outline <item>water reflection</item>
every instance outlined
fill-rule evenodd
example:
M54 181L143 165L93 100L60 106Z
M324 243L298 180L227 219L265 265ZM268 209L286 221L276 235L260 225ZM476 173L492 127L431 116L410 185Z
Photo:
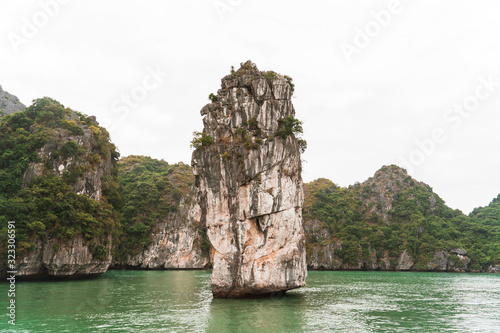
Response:
M212 332L272 332L295 331L304 325L303 311L305 300L303 295L295 291L290 291L284 295L274 297L250 299L212 299L209 310L209 315L207 331Z

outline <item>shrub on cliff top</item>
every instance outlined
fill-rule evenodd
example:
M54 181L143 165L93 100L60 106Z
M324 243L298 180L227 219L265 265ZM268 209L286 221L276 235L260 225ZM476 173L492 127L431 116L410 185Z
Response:
M258 74L259 71L256 65L249 60L244 63L240 63L240 68L236 71L234 71L234 67L231 68L231 75L235 75L240 76L247 74Z
M266 73L265 71L264 77L268 80L273 80L276 76L276 72L272 71L267 71Z

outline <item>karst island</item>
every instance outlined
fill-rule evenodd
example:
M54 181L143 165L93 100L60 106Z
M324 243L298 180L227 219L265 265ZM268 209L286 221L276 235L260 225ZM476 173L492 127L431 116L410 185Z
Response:
M202 108L203 132L196 132L192 144L195 148L192 159L200 223L207 226L207 234L211 245L210 256L213 267L211 282L213 296L217 298L237 298L280 293L304 286L307 274L305 236L302 221L302 208L304 200L300 153L305 147L305 141L298 139L295 134L302 132L301 122L295 118L295 112L291 99L294 87L290 78L271 71L261 71L250 61L246 61L239 69L224 77L217 94L210 94L211 102Z

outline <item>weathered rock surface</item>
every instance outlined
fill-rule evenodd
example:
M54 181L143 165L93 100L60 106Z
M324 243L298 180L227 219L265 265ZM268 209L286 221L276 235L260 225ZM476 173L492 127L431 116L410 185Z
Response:
M0 118L2 115L2 113L9 114L11 114L15 112L22 111L26 108L26 106L20 102L20 100L15 96L11 94L10 94L2 89L2 86L0 86Z
M402 250L404 251L400 253L397 264L395 268L397 270L406 271L411 269L414 264L411 256L406 250Z
M471 260L467 255L467 251L463 249L454 249L449 252L444 251L440 251L435 254L433 260L427 264L430 271L453 272L469 272L469 264Z
M52 165L52 172L58 176L63 177L64 173L71 169L80 168L85 171L82 176L78 177L72 185L75 193L84 194L95 200L101 200L103 186L102 182L105 177L110 176L113 167L111 150L104 156L99 156L95 154L96 148L96 139L91 130L87 125L81 123L78 115L74 112L69 115L70 121L80 128L82 132L78 134L71 133L64 129L59 129L55 136L57 139L51 140L44 145L38 152L41 162L37 163L31 163L28 169L24 172L23 179L23 185L26 187L35 177L43 174L44 168L44 161L50 160ZM62 150L65 145L71 141L75 143L85 151L81 154L89 156L92 155L97 156L97 161L75 157L69 157L56 153ZM96 117L90 117L94 122ZM95 131L100 130L95 127Z
M342 250L341 243L338 242L332 246L331 244L321 247L317 246L312 248L311 253L308 253L308 260L307 264L309 269L318 270L370 270L393 271L428 271L451 272L467 272L472 271L469 266L471 259L467 256L445 251L439 251L434 255L433 260L427 263L427 268L423 269L415 267L414 262L410 254L405 250L399 254L397 262L393 265L388 256L388 252L385 250L382 256L378 256L375 250L369 249L370 254L369 261L360 256L358 263L354 265L344 262L336 253ZM500 272L499 266L492 266L487 272Z
M204 127L202 139L207 139L193 152L192 161L198 192L198 201L201 211L200 220L208 227L207 232L211 245L211 258L213 269L211 284L214 297L223 298L232 298L281 292L304 286L306 276L305 237L302 223L303 185L301 175L301 161L298 141L293 133L285 138L277 135L279 120L296 114L291 101L292 87L285 77L275 73L259 71L251 62L246 62L237 72L222 79L222 86L213 102L202 109ZM210 136L215 141L211 145Z
M118 164L119 178L123 196L122 225L123 231L120 239L116 242L112 268L117 269L123 268L132 269L202 269L207 267L209 263L209 245L206 235L205 228L194 222L199 221L200 210L195 201L194 178L191 167L183 163L171 164L163 160L154 159L146 156L131 155L122 158Z
M371 190L371 195L363 199L363 203L370 213L374 213L383 218L386 223L389 223L389 212L393 209L393 205L396 197L401 191L415 186L422 186L426 188L430 191L431 190L430 186L422 182L417 181L409 176L405 170L401 168L393 166L386 166L376 172L374 176L363 182L362 186ZM431 196L431 207L435 207L436 203L435 197ZM410 187L406 179L411 178L412 185Z
M423 216L431 216L445 220L454 214L450 209L445 213L444 204L428 185L417 181L407 174L406 170L393 165L383 167L362 184L358 183L348 188L342 188L325 179L319 179L306 185L305 221L304 226L307 240L307 268L321 270L353 270L430 271L464 272L473 271L470 266L471 262L465 249L457 248L441 248L432 252L423 247L416 252L410 247L395 249L394 244L404 245L408 235L414 236L414 240L423 237L430 226L425 224ZM409 233L400 233L400 237L391 236L393 231L404 228ZM352 234L362 241L353 241ZM311 215L312 210L323 215ZM405 205L401 204L402 198L406 198Z
M96 201L104 200L104 183L113 177L114 160L116 152L105 129L99 127L94 117L88 117L79 114L69 109L65 109L64 115L59 115L60 125L50 129L50 138L37 152L39 159L35 162L30 163L23 175L23 187L27 187L37 176L45 176L51 173L66 180L66 184L71 185L75 193L85 195ZM17 266L17 274L20 279L75 278L92 277L104 273L111 263L112 255L112 228L108 229L97 235L84 235L81 231L71 236L62 237L52 232L52 228L46 231L42 236L31 235L29 241L32 245L30 250L18 251ZM30 132L35 131L35 127L40 125L35 123L30 128ZM68 224L68 221L58 221L55 225ZM6 267L0 267L0 273L6 274ZM93 221L94 217L87 213L89 221ZM82 208L72 207L76 210Z
M97 244L105 246L107 253L107 257L96 259L92 254L87 243L83 238L81 234L62 244L56 238L48 238L36 242L35 250L20 259L17 268L19 278L24 279L63 278L77 278L98 276L106 271L111 263L111 236L101 240L97 240Z
M192 222L200 220L200 213L198 205L186 202L184 197L180 204L180 208L177 212L168 214L163 222L157 224L153 232L152 237L153 241L146 249L135 255L113 263L112 268L155 269L206 269L209 263L209 258L202 253L201 245L202 237L197 226Z
M500 273L500 265L494 265L496 266L491 265L488 269L487 272L490 273Z
M196 243L198 239L197 231L188 227L176 229L166 229L166 223L162 223L157 226L160 230L158 233L153 233L153 243L145 250L139 254L130 258L124 263L119 263L116 267L122 267L138 269L202 269L206 268L209 262L208 258L202 255L200 250Z

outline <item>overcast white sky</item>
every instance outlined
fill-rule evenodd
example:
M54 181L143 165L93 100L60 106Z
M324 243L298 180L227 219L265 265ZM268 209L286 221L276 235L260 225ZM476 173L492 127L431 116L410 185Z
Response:
M467 213L475 207L487 205L500 191L500 40L499 1L422 0L378 1L356 0L329 1L197 0L182 1L52 0L28 1L0 0L0 85L28 105L36 98L49 96L74 109L97 117L101 124L107 127L122 156L133 154L147 155L174 163L180 161L190 163L192 131L202 130L201 108L208 102L208 95L220 88L220 79L240 63L250 59L262 70L273 70L292 77L296 86L293 102L299 119L304 121L305 138L309 145L305 158L303 177L306 182L325 176L341 186L364 181L383 165L396 164L406 167L414 178L426 182L451 206Z

